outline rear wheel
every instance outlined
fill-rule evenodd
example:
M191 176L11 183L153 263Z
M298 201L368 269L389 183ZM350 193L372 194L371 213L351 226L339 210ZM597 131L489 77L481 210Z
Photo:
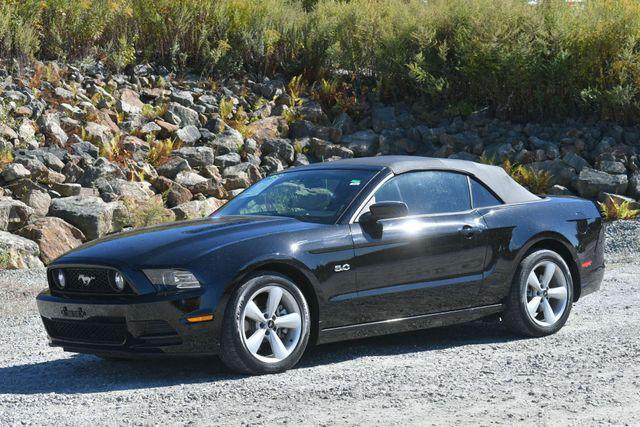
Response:
M308 343L310 327L310 315L308 305L303 294L297 286L286 277L276 273L263 273L249 279L235 291L228 304L223 323L221 360L229 368L240 373L258 374L282 372L294 366L300 359Z
M570 313L573 299L573 284L570 270L560 255L550 250L539 250L530 254L522 261L514 278L504 318L508 326L515 332L529 336L543 336L553 334L563 327Z

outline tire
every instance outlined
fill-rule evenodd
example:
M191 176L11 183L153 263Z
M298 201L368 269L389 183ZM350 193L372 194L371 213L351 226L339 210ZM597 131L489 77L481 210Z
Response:
M283 372L294 366L301 358L308 344L311 324L309 307L301 290L286 276L272 272L262 272L251 277L235 290L228 303L223 320L220 357L226 367L235 372L246 374L266 374ZM272 303L278 299L278 305ZM266 319L264 314L270 314Z
M560 255L550 250L537 250L524 258L520 264L514 278L504 315L504 319L507 327L517 334L533 337L539 337L554 334L563 327L569 316L573 301L573 283L571 273L566 263Z

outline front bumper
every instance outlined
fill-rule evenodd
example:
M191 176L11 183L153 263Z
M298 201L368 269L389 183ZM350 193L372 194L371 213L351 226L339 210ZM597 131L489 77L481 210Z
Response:
M136 297L135 301L123 299L116 300L89 298L70 298L52 295L48 289L37 296L37 306L50 339L50 345L62 347L66 351L111 356L122 356L131 357L203 355L218 353L219 343L213 322L189 323L186 319L186 314L205 313L201 307L201 296L197 294Z
M605 271L605 267L604 263L596 267L586 269L586 271L581 271L581 289L580 298L600 290L602 282L604 278Z

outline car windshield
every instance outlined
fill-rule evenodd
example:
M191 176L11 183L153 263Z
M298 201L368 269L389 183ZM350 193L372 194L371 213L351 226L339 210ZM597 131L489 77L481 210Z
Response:
M373 176L376 172L363 170L326 169L322 170L308 170L294 171L270 176L258 182L241 193L214 214L215 217L238 215L281 216L294 218L305 221L329 224L335 222L348 205Z

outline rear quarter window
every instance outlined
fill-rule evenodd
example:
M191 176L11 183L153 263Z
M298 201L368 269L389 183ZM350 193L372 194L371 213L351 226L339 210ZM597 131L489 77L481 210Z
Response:
M503 204L503 202L496 197L490 190L481 183L474 178L470 178L471 184L471 188L473 207L478 208L494 206Z

